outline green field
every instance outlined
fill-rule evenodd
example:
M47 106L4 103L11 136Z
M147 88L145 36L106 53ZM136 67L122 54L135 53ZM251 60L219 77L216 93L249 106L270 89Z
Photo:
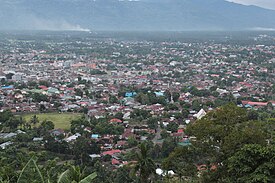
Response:
M23 115L23 117L26 121L30 121L31 118L35 115L38 117L39 122L41 122L45 120L47 120L51 121L55 124L55 128L68 129L70 128L70 123L71 121L80 117L81 117L81 114L77 113L43 113L39 114L30 114Z

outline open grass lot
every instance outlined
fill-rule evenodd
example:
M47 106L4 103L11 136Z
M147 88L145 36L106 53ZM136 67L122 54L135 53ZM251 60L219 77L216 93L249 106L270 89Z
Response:
M41 121L47 120L51 121L55 124L55 128L68 129L70 128L70 124L71 120L77 119L77 118L81 117L82 114L76 113L42 113L38 114L30 114L23 115L23 117L26 121L30 121L31 118L35 115L38 117L40 123Z

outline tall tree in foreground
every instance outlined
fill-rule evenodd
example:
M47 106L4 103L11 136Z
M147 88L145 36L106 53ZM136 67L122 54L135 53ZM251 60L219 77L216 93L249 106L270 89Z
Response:
M44 177L43 176L35 160L33 158L29 160L29 161L24 167L20 173L19 177L17 181L17 183L28 183L30 182L35 183L45 183Z
M156 166L155 165L154 161L150 158L148 153L149 151L148 146L146 143L142 143L140 146L140 150L136 155L137 159L137 163L135 167L135 172L138 172L140 176L140 180L142 183L146 183L149 182L149 179L152 174L154 174Z
M85 176L85 171L83 170L81 170L81 168L77 166L71 166L70 168L61 174L57 182L58 183L90 183L96 178L97 174L95 172L87 176Z
M227 163L227 167L230 179L230 181L234 182L255 183L271 183L275 182L275 145L269 146L263 146L255 144L250 145L245 145L242 149L237 152L231 157L229 159Z

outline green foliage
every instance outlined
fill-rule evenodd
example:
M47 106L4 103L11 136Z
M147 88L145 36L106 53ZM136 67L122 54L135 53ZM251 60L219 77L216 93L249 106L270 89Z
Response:
M37 130L40 135L44 135L48 133L49 133L50 130L54 129L54 125L55 126L53 122L52 121L48 121L44 120L40 125Z
M49 100L47 95L42 94L38 93L35 93L30 96L32 97L34 102L41 103L39 102L44 101L48 102Z
M77 138L73 146L73 148L72 150L76 160L81 162L79 163L82 165L89 162L90 159L89 154L98 154L100 152L100 148L92 141L84 137L81 136Z
M171 152L177 147L177 141L175 139L171 138L166 138L163 142L161 150L162 156L163 158L168 157Z
M124 116L122 112L118 112L113 116L118 119L123 120L123 116Z
M110 95L109 98L109 103L114 104L114 103L118 103L118 100L116 96L112 95Z
M108 74L104 71L103 71L96 69L94 69L90 71L90 74L93 75L101 75Z
M199 156L200 152L196 149L193 146L192 148L186 147L177 147L179 148L175 148L163 162L162 165L165 170L172 170L179 175L180 179L182 177L191 177L195 176L197 172L197 168L194 163L195 162L199 160Z
M86 120L84 116L82 118L76 119L71 121L71 132L74 133L82 133L85 127L89 126L90 125L88 121Z
M0 112L0 129L2 129L4 127L9 128L11 130L17 129L18 126L22 124L23 124L23 123L22 119L14 116L11 111L7 110L6 110L2 112Z
M196 136L196 141L191 143L196 147L202 150L204 158L203 163L210 165L214 163L226 164L231 156L236 156L235 151L242 151L243 147L248 144L255 144L255 146L263 146L263 147L267 145L267 139L269 138L268 131L268 124L264 122L254 121L249 121L248 116L245 110L237 107L233 104L229 104L214 111L210 112L202 119L197 121L193 124L189 125L186 130L188 134ZM209 182L224 181L228 179L228 167L224 166L219 166L217 172L210 172L204 173L202 178L205 182ZM249 180L234 179L234 181L228 181L231 182L266 182L261 179L255 178L255 177ZM251 160L248 153L246 157L247 159L259 163L262 161L258 159ZM243 169L239 166L232 166L232 172L234 168L239 172L238 168ZM232 179L234 174L235 173L231 173ZM263 174L258 174L259 177Z
M157 129L158 125L158 121L159 119L155 117L151 117L147 120L147 124L150 129Z
M149 150L148 148L148 144L144 143L143 142L140 146L140 151L136 153L137 163L135 167L135 171L139 173L141 182L144 183L148 182L151 175L154 174L156 166L155 165L154 161L150 158L148 154Z
M128 143L129 148L137 146L138 142L134 137L129 137L127 141Z
M82 170L80 167L76 166L71 166L71 167L62 173L59 177L57 183L69 183L67 182L76 183L89 183L93 181L97 176L97 174L95 172L85 177L85 170Z
M135 98L136 101L141 103L143 105L148 105L157 104L157 103L165 105L166 103L166 98L164 96L156 97L157 96L153 93L152 92L148 93L139 93Z
M116 172L114 176L115 176L114 179L114 183L130 183L134 182L133 178L131 177L129 172L131 171L128 167L124 166L120 168L116 171Z
M174 122L170 122L167 126L167 130L173 132L171 133L176 132L177 132L179 124L178 126L178 124Z
M32 159L29 160L29 161L22 170L17 181L17 183L27 183L31 182L36 183L43 183L45 182L44 178L41 173L40 169L39 169L35 159L34 161L33 157Z
M169 111L170 110L178 110L179 109L177 105L173 103L169 103L166 107L165 105L165 110Z
M134 109L133 112L132 111L130 117L137 120L141 121L150 117L151 117L151 115L149 111L141 109Z
M169 134L166 130L162 130L160 134L162 139L164 139L170 136L170 132Z
M75 91L75 95L78 96L83 97L83 93L84 94L82 90L78 88L76 88Z
M173 101L176 102L177 102L180 96L180 94L176 92L173 92L172 95Z
M270 183L275 182L275 146L263 146L255 144L246 145L238 151L231 157L228 159L227 166L230 179L233 182L256 183L262 182L263 183Z

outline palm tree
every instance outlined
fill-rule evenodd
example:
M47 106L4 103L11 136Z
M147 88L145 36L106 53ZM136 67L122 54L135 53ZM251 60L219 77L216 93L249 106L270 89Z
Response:
M33 124L34 126L38 123L39 123L38 117L35 115L31 118L30 123Z
M135 172L139 172L141 182L143 183L147 183L149 178L155 171L156 166L155 165L154 161L148 156L148 147L146 143L142 143L140 146L140 151L136 153L137 159L137 163L135 167Z
M90 183L95 179L97 175L96 172L93 173L85 177L84 176L84 170L81 170L80 167L76 166L71 166L70 168L61 174L57 182L58 183Z
M41 172L36 162L32 157L24 167L21 172L18 179L17 178L17 183L26 183L30 182L37 183L45 183L44 177L43 177Z
M32 157L24 167L20 173L20 174L17 180L17 183L30 183L28 182L37 183L50 183L51 181L47 178L44 177L35 160ZM84 170L77 166L71 166L71 167L60 175L58 181L57 179L57 183L90 183L95 179L97 175L96 172L93 173L85 177L84 172ZM0 179L0 183L5 183L5 182Z

